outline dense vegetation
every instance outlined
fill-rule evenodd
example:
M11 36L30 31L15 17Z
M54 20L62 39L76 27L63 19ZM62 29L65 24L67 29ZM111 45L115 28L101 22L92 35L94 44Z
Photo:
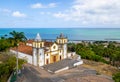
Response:
M120 65L120 44L119 44L115 42L101 42L97 41L97 42L90 43L84 42L76 44L72 43L69 43L68 46L68 51L74 51L78 54L81 55L82 58L96 61L98 62L99 61L106 63L108 63L114 66L115 66L119 67Z
M9 48L12 47L17 47L17 44L22 41L22 42L26 41L26 38L23 32L19 32L13 31L9 33L9 36L5 35L0 38L0 82L5 82L9 79L8 78L12 72L16 70L16 59L15 55L6 53L5 52L9 51ZM23 63L26 61L19 59L18 62L19 66L18 64L18 68L21 68Z
M0 82L6 82L8 79L11 73L16 70L16 56L15 58L14 54L8 53L0 53ZM21 59L19 59L18 63L19 61L19 67L18 65L19 69L23 66L22 65L25 61Z
M73 43L69 43L68 46L68 51L74 51L82 57L80 58L91 60L98 62L102 62L105 63L118 67L120 67L120 44L115 42L107 42L101 41L97 41L92 43L86 42L79 43L77 44ZM120 82L120 73L117 73L113 75L113 80L114 78L115 82Z
M116 82L120 82L120 72L119 72L113 75L114 82L115 81Z
M9 40L10 39L0 39L0 51L5 51L12 46L13 46Z
M23 32L19 32L13 31L9 33L9 36L5 35L0 38L0 51L5 51L11 47L13 47L17 46L18 43L22 41L23 42L25 42L27 39L25 36Z

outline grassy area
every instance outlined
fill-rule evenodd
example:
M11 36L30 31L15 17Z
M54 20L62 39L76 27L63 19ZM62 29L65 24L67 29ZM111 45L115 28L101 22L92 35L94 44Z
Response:
M117 68L107 64L101 62L97 62L89 60L83 59L84 64L82 65L85 67L89 68L94 69L100 74L104 74L110 76L111 76L119 71Z

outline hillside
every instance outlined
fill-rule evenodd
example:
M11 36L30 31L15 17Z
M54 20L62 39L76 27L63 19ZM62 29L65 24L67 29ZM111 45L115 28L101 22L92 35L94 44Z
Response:
M95 69L98 73L99 74L104 74L109 76L113 76L111 75L119 71L117 68L107 64L101 62L97 62L89 60L83 59L84 63L83 66L88 68Z

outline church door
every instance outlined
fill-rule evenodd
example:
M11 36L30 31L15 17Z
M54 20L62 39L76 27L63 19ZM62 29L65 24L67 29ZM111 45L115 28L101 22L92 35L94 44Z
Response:
M56 62L56 56L53 56L53 62Z
M60 57L60 61L62 59L61 55Z
M49 60L47 58L46 60L46 64L49 64Z

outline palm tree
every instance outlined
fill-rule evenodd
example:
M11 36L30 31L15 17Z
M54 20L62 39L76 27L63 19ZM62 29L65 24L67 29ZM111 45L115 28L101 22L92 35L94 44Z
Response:
M19 32L13 31L9 33L12 37L8 38L13 42L14 40L14 46L18 46L16 45L20 42L23 42L27 40L27 39L24 34L24 32Z
M16 74L17 72L16 77L17 81L18 79L17 80L18 72L18 48L19 42L23 42L27 40L27 39L24 34L23 32L19 32L13 31L9 33L12 37L8 38L12 40L11 41L15 42L14 43L14 47L15 45L17 50L17 54L16 59L17 57L16 66Z

